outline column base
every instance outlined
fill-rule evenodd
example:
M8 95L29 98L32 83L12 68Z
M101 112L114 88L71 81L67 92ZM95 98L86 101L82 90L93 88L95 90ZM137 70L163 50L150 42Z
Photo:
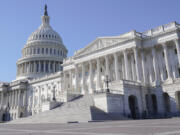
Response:
M152 82L153 86L159 86L160 85L160 81L155 80L157 81Z
M85 90L82 90L81 93L83 96L85 94Z
M163 82L168 84L173 83L173 79L172 78L168 78Z
M94 90L93 89L89 89L88 93L91 94L95 93L94 92Z

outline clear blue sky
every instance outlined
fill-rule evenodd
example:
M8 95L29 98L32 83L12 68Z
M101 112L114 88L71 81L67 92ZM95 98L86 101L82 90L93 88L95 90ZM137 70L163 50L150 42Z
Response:
M38 28L41 23L41 17L43 13L44 4L47 3L48 7L48 13L51 18L50 22L52 27L59 33L63 40L66 46L69 51L68 56L73 56L74 51L84 47L91 42L97 37L102 36L113 36L121 34L129 31L134 29L140 32L142 32L154 27L174 21L180 22L180 0L0 0L0 66L0 81L10 81L15 79L16 73L16 62L21 56L21 51L31 33Z

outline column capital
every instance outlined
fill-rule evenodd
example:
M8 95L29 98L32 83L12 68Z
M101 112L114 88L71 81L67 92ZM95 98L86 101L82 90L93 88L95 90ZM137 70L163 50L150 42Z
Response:
M174 39L173 42L174 40L175 44L179 44L179 39Z
M134 46L130 49L134 50L138 50L140 48L136 46Z
M114 55L112 56L117 57L118 56L118 52L116 52L112 54Z
M108 58L109 56L109 54L107 54L103 57Z
M91 64L92 64L92 60L89 60L88 63Z
M167 49L167 45L164 41L162 44L161 42L162 47L165 49Z

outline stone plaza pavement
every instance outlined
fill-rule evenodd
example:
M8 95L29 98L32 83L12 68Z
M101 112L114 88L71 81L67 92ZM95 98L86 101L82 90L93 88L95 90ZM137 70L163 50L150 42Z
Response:
M100 122L80 123L59 124L54 123L38 124L0 124L0 135L180 135L180 118L173 118L169 119L164 119L144 120L136 120L116 121Z

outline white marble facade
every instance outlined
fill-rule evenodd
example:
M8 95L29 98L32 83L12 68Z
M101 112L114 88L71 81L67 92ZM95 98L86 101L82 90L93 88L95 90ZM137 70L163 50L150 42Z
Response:
M99 37L84 48L75 52L74 56L67 58L67 50L63 44L61 37L53 30L49 24L49 17L45 8L44 16L42 16L42 25L31 35L22 51L23 57L17 61L17 79L9 83L1 83L0 92L0 103L1 107L0 118L2 120L16 119L20 117L24 117L38 113L42 111L44 103L49 103L53 101L60 102L67 102L77 95L82 94L90 94L94 95L95 106L98 107L106 112L118 111L117 107L119 106L119 112L128 117L138 117L140 118L149 116L151 117L156 116L161 117L179 115L180 107L180 38L180 24L173 22L141 33L134 30L121 35L110 37ZM111 96L106 99L100 94L105 94L106 86L105 81L107 75L110 80L109 87L111 93L119 96ZM104 101L108 99L110 110L107 110L107 105ZM119 102L116 107L113 103L113 97L114 97L114 101Z

